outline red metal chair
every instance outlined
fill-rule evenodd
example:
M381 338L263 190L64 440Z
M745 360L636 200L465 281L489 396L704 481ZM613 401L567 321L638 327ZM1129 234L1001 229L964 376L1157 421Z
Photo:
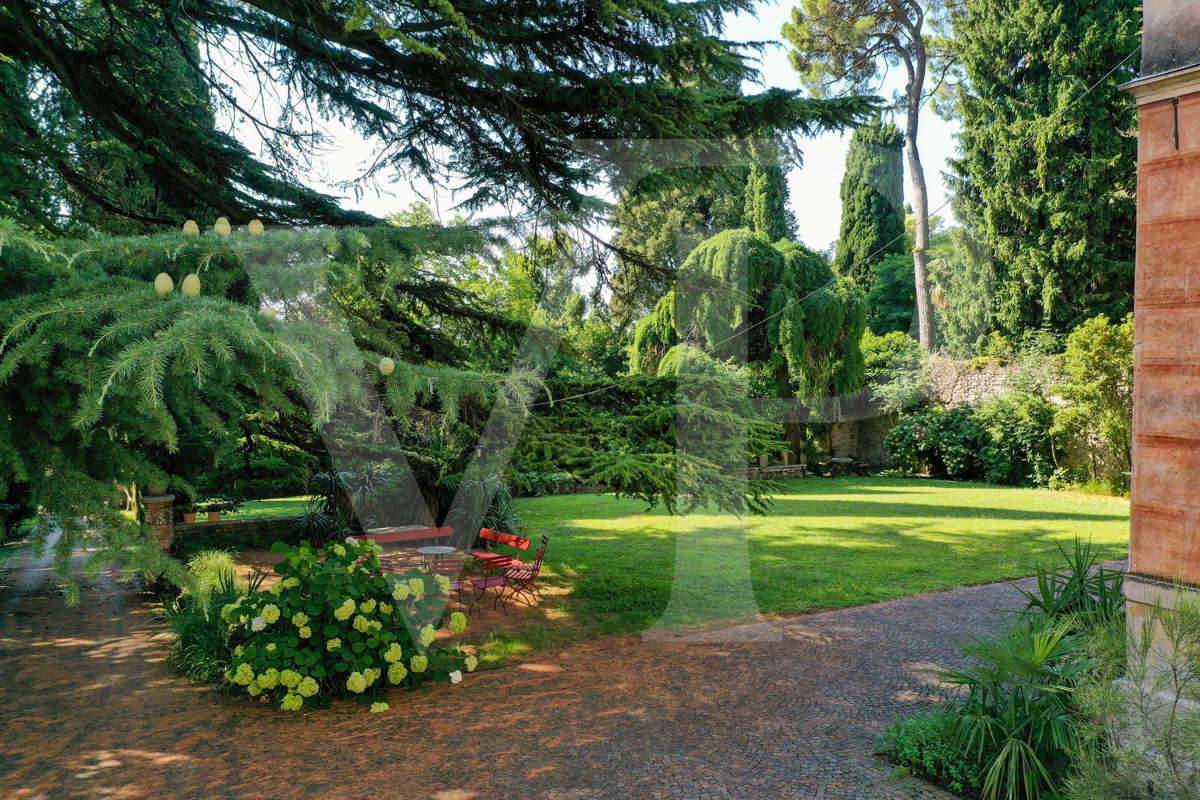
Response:
M476 595L468 609L468 614L472 612L475 606L486 596L489 589L496 589L496 595L493 602L493 610L495 610L497 602L502 599L507 580L503 575L469 579ZM512 556L499 556L499 558L488 561L484 569L508 569L512 560Z
M540 593L540 589L536 586L535 582L539 576L541 567L549 538L544 536L542 545L536 551L534 563L525 568L510 568L504 572L504 587L501 591L501 596L505 590L511 590L507 598L501 601L506 613L507 602L518 596L526 596L527 605L533 606L533 593Z
M506 568L512 563L512 557L493 552L487 548L490 541L511 546L519 550L527 550L531 544L531 540L523 537L503 533L487 528L481 528L479 538L484 541L484 549L476 549L468 550L468 554L472 556L474 564L479 564L484 571L489 571Z

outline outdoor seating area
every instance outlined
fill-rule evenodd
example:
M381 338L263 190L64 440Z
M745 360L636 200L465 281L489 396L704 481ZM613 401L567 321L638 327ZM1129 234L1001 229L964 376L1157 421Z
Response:
M520 551L528 550L532 543L530 539L481 527L476 541L483 546L463 551L448 545L424 545L409 551L386 552L378 556L381 574L392 574L418 567L432 575L446 576L449 581L447 591L463 606L462 592L468 584L475 593L466 608L469 614L477 608L483 613L482 601L491 598L493 611L499 609L508 615L508 604L520 597L531 607L541 590L537 583L550 538L544 534L531 564L521 561L513 555L492 551L489 545L502 545ZM394 544L449 539L454 532L448 527L431 528L413 527L374 528L351 538L381 546ZM479 577L468 577L467 572L484 573Z

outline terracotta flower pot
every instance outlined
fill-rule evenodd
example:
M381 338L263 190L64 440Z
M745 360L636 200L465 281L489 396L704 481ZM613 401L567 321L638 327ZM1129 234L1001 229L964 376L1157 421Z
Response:
M183 520L185 524L194 524L196 521L196 513L183 513Z
M219 522L222 512L218 511L209 511L207 513L209 522Z

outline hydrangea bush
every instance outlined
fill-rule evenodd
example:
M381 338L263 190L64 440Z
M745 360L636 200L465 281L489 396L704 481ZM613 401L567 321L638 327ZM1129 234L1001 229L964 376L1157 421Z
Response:
M478 665L476 659L456 648L438 648L432 644L442 624L448 578L414 569L402 574L379 575L378 547L351 539L317 548L304 543L294 548L278 542L271 550L285 558L274 569L281 577L270 590L253 593L222 609L222 619L231 625L232 663L225 680L254 696L268 696L287 710L327 706L334 696L359 696L370 701L386 686L421 685L427 681L458 683ZM451 630L458 634L466 628L466 616L455 611L448 620ZM386 702L373 702L371 712L387 710Z

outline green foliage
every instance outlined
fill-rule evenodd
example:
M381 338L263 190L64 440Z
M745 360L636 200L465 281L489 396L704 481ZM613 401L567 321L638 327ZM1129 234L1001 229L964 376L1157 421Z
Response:
M878 337L870 331L865 331L861 344L865 364L864 375L873 397L885 412L905 412L914 410L925 402L930 393L930 386L925 352L918 342L906 333L894 332Z
M0 79L4 107L15 112L0 127L0 176L21 164L27 183L11 199L31 221L53 225L63 205L86 220L128 218L145 226L195 218L208 225L219 212L239 223L256 216L281 222L367 223L374 219L338 208L334 199L305 188L303 178L328 137L313 130L311 114L343 121L364 138L379 140L378 158L350 182L425 176L437 182L463 176L469 204L480 207L510 199L536 211L547 206L575 212L590 206L578 188L594 181L605 166L572 145L587 140L699 140L786 134L824 123L844 124L864 106L860 100L824 102L775 88L748 97L736 88L757 76L750 56L721 36L724 15L752 8L747 0L715 0L694 4L592 3L586 0L537 5L502 14L485 5L366 0L296 9L261 0L248 4L115 0L104 5L77 4L44 18L33 6L18 4L0 8L0 51L9 56ZM229 86L228 70L236 71L247 95L275 94L284 99L269 117ZM218 121L257 132L266 157L259 159Z
M994 445L1008 457L1008 473L1000 481L1006 483L1048 486L1059 472L1059 447L1055 439L1055 423L1061 408L1049 396L1055 387L1049 386L1038 368L1039 361L1032 356L1010 372L1007 390L1004 394L986 400L978 408L979 419L991 434Z
M952 714L936 714L927 716L897 720L884 735L880 748L880 753L899 765L907 768L915 775L960 795L969 791L976 793L982 789L984 782L984 770L978 760L974 759L959 746L956 740L956 723Z
M745 384L727 378L686 371L671 378L645 377L632 379L613 388L612 384L548 382L546 398L573 397L542 406L530 419L512 457L510 469L517 473L568 473L582 484L608 487L618 495L639 498L652 507L661 504L670 512L693 510L711 504L725 511L763 513L767 503L767 487L751 482L747 492L729 474L732 469L743 467L750 456L779 448L778 426L759 421L747 402ZM703 431L704 441L688 441L677 447L677 425L689 431Z
M229 643L229 625L221 619L220 609L255 591L261 583L261 577L241 587L236 580L232 562L225 553L199 554L193 574L206 591L192 591L179 597L164 600L159 615L174 635L168 658L172 671L195 681L210 683L220 681L232 660Z
M614 317L622 323L637 319L653 309L656 303L676 287L678 270L706 236L741 227L756 231L772 242L795 238L796 222L789 205L784 155L778 147L765 147L760 142L728 145L735 152L720 155L755 166L708 167L682 171L682 175L662 186L662 179L647 181L647 187L625 194L618 203L613 222L617 230L612 243L619 249L617 268L612 280Z
M842 207L841 227L833 268L839 275L852 278L865 290L872 289L876 266L887 257L904 255L907 249L905 242L901 152L904 140L900 131L894 124L878 120L856 128L847 151L846 170L840 188ZM910 269L907 282L911 290L916 292Z
M1073 753L1075 769L1069 780L1068 800L1106 800L1119 797L1134 800L1189 800L1200 795L1200 764L1195 756L1200 750L1200 608L1191 589L1177 586L1173 608L1164 607L1160 598L1140 620L1119 621L1092 633L1090 653L1097 666L1074 694L1085 721Z
M1124 620L1123 571L1097 567L1099 557L1091 541L1083 542L1077 537L1070 553L1060 543L1056 543L1061 559L1059 567L1048 570L1039 570L1036 590L1030 591L1016 587L1028 600L1026 612L1057 618L1069 617L1071 625L1088 629L1097 628Z
M226 575L235 572L236 564L231 553L224 550L206 550L197 553L189 558L187 564L192 580L183 590L183 595L205 605L209 605L209 598L213 591L219 588ZM224 601L217 606L218 608L226 602L233 601Z
M955 746L985 768L983 796L989 800L1036 800L1057 790L1067 769L1077 715L1070 694L1086 673L1082 639L1068 632L1067 626L1055 617L1025 613L1002 624L990 638L975 638L962 650L971 665L961 670L947 670L938 675L943 682L962 691L954 706Z
M88 241L61 241L53 250L23 237L14 225L0 229L0 329L5 337L0 344L0 487L25 483L29 501L46 511L34 532L35 549L40 549L56 527L64 532L56 545L56 563L75 599L74 579L67 569L74 548L86 544L94 550L89 569L117 560L131 568L187 580L180 567L161 556L137 523L116 510L116 487L169 482L166 476L191 471L197 459L235 440L233 424L253 413L279 416L299 413L288 391L303 386L317 420L328 416L342 389L360 367L331 351L331 343L302 325L276 326L257 312L257 302L239 262L225 243L170 233L149 240L98 237ZM172 274L177 286L189 272L202 274L202 293L197 296L177 292L159 298L151 282L160 270ZM211 441L208 451L183 452L180 445L198 440Z
M901 418L885 438L885 445L893 462L915 474L927 469L931 477L1000 482L1010 474L1010 463L1007 454L997 448L990 433L969 405L946 409L940 407L918 411Z
M1134 322L1131 314L1117 325L1101 315L1087 321L1069 334L1061 364L1063 379L1053 389L1069 404L1059 410L1054 427L1056 433L1074 438L1088 455L1093 480L1107 479L1119 486L1127 486L1131 463L1134 360Z
M995 322L1006 332L1019 335L1023 330L1042 328L1064 333L1098 312L1119 318L1131 308L1133 283L1137 125L1135 104L1117 86L1137 77L1136 57L1113 69L1140 44L1141 4L1136 0L1101 0L1083 5L1065 0L982 0L969 4L954 20L953 51L962 74L949 111L964 125L959 141L961 157L951 162L955 175L956 215L994 250L996 270Z
M287 710L327 706L330 698L344 695L374 697L384 684L421 686L425 681L456 682L477 663L458 649L433 646L434 636L443 623L445 578L414 569L402 575L381 575L376 546L346 542L317 549L302 543L297 549L278 543L272 550L284 557L274 570L282 577L269 592L257 592L222 608L222 618L230 624L234 657L224 678L254 696L266 694ZM460 633L467 619L458 613L451 615L450 627Z
M873 274L867 299L869 317L868 322L871 331L877 335L885 335L892 332L908 332L913 329L916 309L913 256L909 253L896 255L889 255L871 266Z
M540 497L557 494L563 486L571 484L573 480L570 473L559 470L550 472L529 471L525 472L511 472L506 478L507 482L514 487L515 494L519 497L526 497L533 496Z
M862 355L859 345L865 325L865 300L861 291L846 279L838 279L819 255L796 243L771 243L764 234L744 229L718 233L695 249L681 268L681 288L660 300L654 313L637 324L631 355L631 368L644 370L684 337L710 349L717 360L738 356L735 334L744 326L748 329L746 358L752 369L772 382L775 396L790 397L794 386L809 397L856 390L862 381ZM688 307L681 312L678 308L680 291Z
M981 342L989 331L992 320L995 285L995 267L990 249L961 228L955 228L946 233L942 242L931 251L929 263L930 277L935 286L932 295L936 312L939 343L952 355L959 358L976 356L981 349Z

